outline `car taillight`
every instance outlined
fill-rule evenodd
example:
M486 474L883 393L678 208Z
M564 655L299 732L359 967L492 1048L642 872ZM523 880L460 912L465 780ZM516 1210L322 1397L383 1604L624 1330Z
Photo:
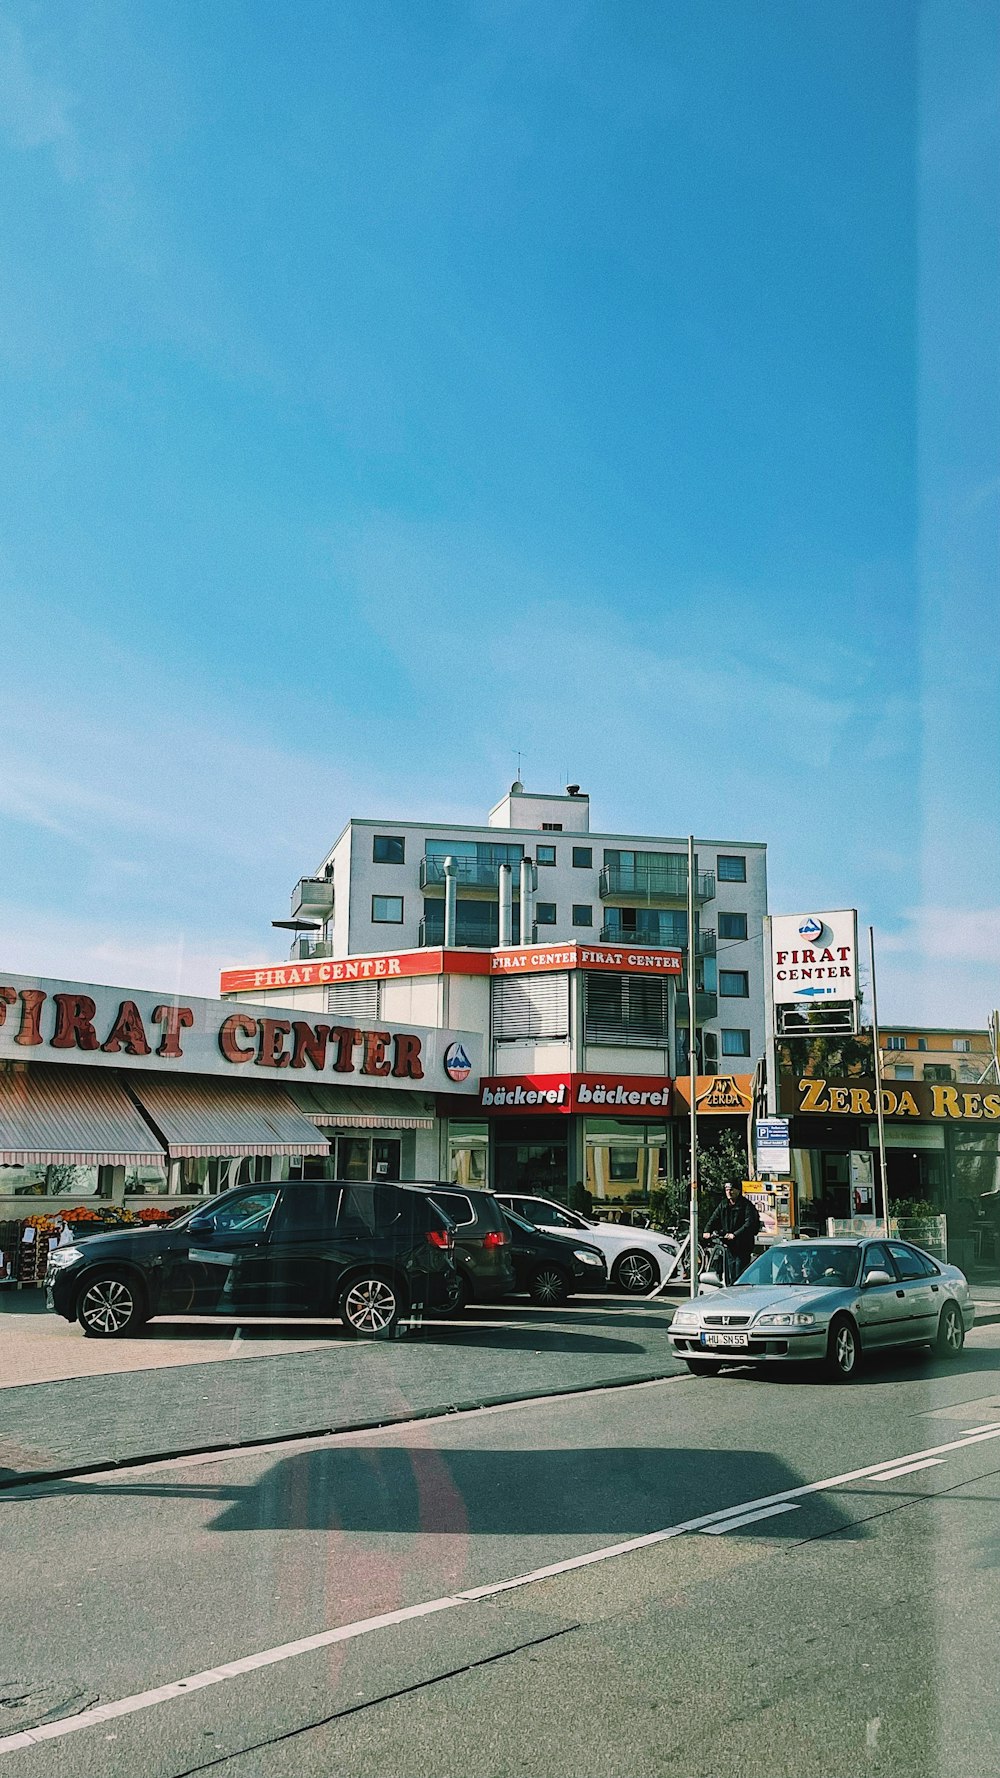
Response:
M507 1243L507 1237L503 1232L497 1231L491 1231L486 1233L483 1240L483 1248L490 1248L501 1247Z
M428 1243L438 1248L447 1249L452 1245L452 1240L449 1234L444 1231L436 1229L431 1229L427 1231L427 1239Z

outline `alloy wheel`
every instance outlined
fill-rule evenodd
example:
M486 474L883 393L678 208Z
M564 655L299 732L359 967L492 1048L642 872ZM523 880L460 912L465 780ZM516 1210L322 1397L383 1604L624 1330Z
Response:
M368 1278L359 1280L350 1287L344 1299L344 1314L351 1327L361 1333L376 1334L385 1332L395 1319L398 1307L396 1297L390 1286L381 1279Z
M80 1307L80 1319L85 1325L105 1334L119 1333L127 1326L135 1311L135 1301L132 1291L121 1279L98 1279L85 1291Z
M533 1294L536 1301L543 1304L552 1304L561 1302L566 1294L565 1281L561 1273L553 1269L540 1270L535 1276Z
M857 1357L856 1341L852 1328L844 1322L836 1331L834 1342L834 1356L837 1369L843 1377L850 1376L855 1368Z
M617 1270L618 1282L623 1290L638 1294L651 1288L655 1278L655 1268L651 1259L641 1254L627 1254L619 1263Z

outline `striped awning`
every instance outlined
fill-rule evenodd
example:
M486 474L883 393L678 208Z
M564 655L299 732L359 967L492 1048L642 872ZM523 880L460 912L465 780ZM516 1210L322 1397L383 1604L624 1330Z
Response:
M141 1114L111 1072L34 1064L0 1070L0 1164L7 1166L40 1165L106 1165L163 1167L164 1151Z
M183 1076L159 1078L144 1073L130 1075L127 1084L165 1145L170 1159L218 1157L229 1158L290 1155L326 1155L330 1147L283 1090Z
M434 1102L428 1095L391 1089L355 1088L295 1083L290 1090L304 1117L315 1127L343 1129L402 1130L433 1129L435 1122Z

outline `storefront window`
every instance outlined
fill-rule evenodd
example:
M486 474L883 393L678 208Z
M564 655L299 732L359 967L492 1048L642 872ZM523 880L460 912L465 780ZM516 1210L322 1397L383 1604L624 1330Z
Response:
M960 1130L953 1133L953 1198L978 1200L981 1194L1000 1189L1000 1132L995 1130L983 1131Z
M102 1169L97 1166L62 1164L50 1165L0 1166L0 1196L36 1197L47 1196L86 1196L109 1195L109 1190L102 1190L101 1173L109 1174L111 1169Z
M168 1187L168 1175L165 1168L136 1167L125 1170L125 1196L154 1196L166 1194Z
M595 1199L645 1199L669 1173L669 1138L666 1126L611 1119L592 1119L585 1122L585 1180L587 1189Z
M451 1183L483 1188L488 1182L489 1127L486 1122L450 1120L448 1131L448 1177Z

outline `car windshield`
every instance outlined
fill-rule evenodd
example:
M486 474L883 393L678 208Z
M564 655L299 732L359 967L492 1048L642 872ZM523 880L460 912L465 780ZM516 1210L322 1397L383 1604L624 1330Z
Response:
M737 1280L739 1286L793 1286L811 1285L845 1288L853 1286L857 1278L860 1249L856 1244L810 1243L797 1242L790 1245L775 1246L755 1260Z

